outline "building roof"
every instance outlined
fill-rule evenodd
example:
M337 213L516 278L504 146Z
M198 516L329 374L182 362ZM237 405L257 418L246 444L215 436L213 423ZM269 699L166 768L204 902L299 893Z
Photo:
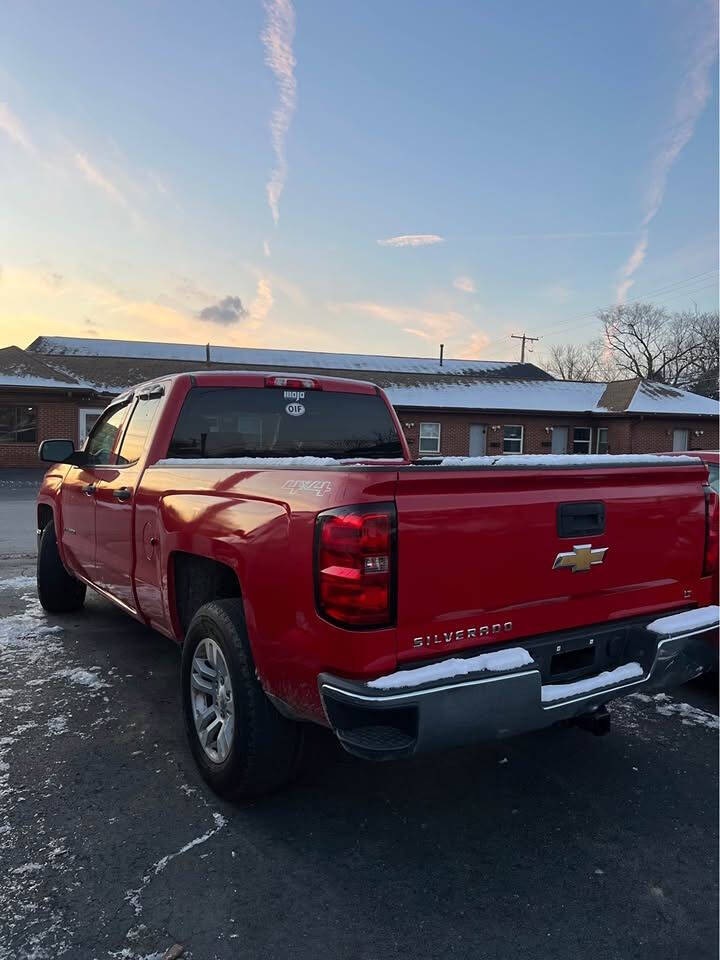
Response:
M674 387L639 380L615 382L611 384L567 381L479 381L467 380L461 383L437 383L418 386L389 386L384 389L395 407L455 410L461 409L592 414L615 413L709 416L720 415L720 405L717 401Z
M559 381L533 365L496 361L446 360L442 366L434 359L217 347L211 347L211 362L206 362L205 346L131 342L85 338L38 337L25 352L14 346L0 352L0 386L10 383L2 374L23 379L23 386L61 386L67 389L93 390L99 394L117 394L138 383L178 373L202 370L270 370L332 376L346 376L368 380L384 388L397 408L609 415L719 416L719 402L678 388L636 379L609 383ZM3 368L2 355L8 356Z
M76 390L81 388L75 378L60 372L49 366L40 358L16 346L0 347L0 387Z
M720 410L720 404L715 400L674 387L663 384L646 381L639 381L637 389L627 408L630 413L663 413L671 411L678 414L687 413L698 413L717 416Z
M444 359L442 365L438 358L405 357L234 347L117 340L40 336L28 347L29 351L47 356L121 358L125 360L155 360L206 363L208 349L211 362L237 368L273 369L277 367L334 371L374 372L402 374L429 374L437 377L477 375L503 375L506 379L518 375L531 379L549 379L549 374L534 365L505 361L492 361L465 359Z

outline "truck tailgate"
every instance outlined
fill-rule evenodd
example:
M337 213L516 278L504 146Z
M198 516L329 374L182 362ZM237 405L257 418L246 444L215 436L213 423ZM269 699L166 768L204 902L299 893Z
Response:
M415 467L399 471L396 495L398 518L398 660L402 662L448 655L450 651L516 641L520 638L693 604L702 568L705 527L704 486L707 468L694 465L532 468L467 468Z

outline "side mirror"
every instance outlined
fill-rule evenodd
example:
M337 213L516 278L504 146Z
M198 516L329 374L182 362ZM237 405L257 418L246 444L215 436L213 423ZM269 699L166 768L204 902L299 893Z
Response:
M60 463L67 462L75 452L74 442L70 439L49 439L41 442L38 449L38 456L41 461L51 463Z

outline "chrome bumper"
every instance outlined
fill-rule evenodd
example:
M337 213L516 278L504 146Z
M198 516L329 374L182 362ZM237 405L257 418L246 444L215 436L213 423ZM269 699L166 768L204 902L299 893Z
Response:
M586 714L616 698L639 690L658 691L682 684L717 665L718 623L669 635L656 635L645 626L632 625L648 653L640 676L586 692L574 693L544 703L542 674L537 662L507 673L482 672L440 682L399 689L381 690L364 683L323 673L318 677L319 691L328 721L346 750L363 758L386 759L479 741L507 737L542 728ZM562 684L549 684L553 697L562 692ZM532 642L522 645L533 656Z

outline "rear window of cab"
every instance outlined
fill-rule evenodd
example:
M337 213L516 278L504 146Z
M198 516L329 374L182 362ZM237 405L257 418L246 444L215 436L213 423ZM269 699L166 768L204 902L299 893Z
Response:
M188 393L179 416L167 455L172 458L286 457L309 456L343 458L402 458L403 450L394 422L383 399L376 394L356 394L307 390L231 387L194 387Z

